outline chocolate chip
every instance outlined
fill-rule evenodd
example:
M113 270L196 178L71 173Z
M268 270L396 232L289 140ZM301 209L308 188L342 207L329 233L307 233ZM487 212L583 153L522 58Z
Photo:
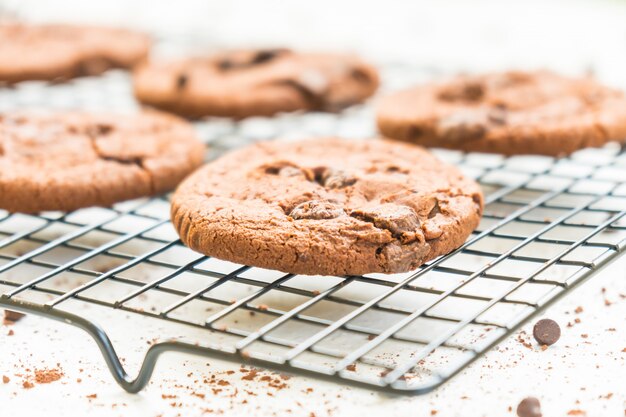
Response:
M428 218L430 219L434 217L438 214L442 212L441 211L439 204L439 201L435 199L434 205L430 212L429 213Z
M107 124L100 123L95 125L98 134L102 136L102 135L106 135L112 132L114 126Z
M407 169L401 168L397 166L393 165L386 167L386 172L393 173L408 174L409 171Z
M225 71L228 70L248 68L254 66L268 62L276 58L281 55L288 53L289 49L269 49L265 50L261 50L252 53L238 54L231 54L231 56L226 57L217 62L218 68Z
M93 137L97 137L107 135L113 131L113 126L108 124L100 123L95 124L87 127L85 132L88 136ZM76 133L75 131L71 133Z
M540 407L540 403L538 399L533 397L527 397L520 402L516 410L518 417L542 417L541 409Z
M353 175L342 170L338 170L330 168L316 168L312 171L315 173L315 180L319 183L325 187L332 189L342 188L348 186L353 185L357 180Z
M176 86L178 90L181 90L185 88L188 82L188 75L184 73L182 73L178 75L176 83Z
M336 218L344 214L343 209L335 204L328 201L311 200L298 205L292 210L289 216L296 220L305 219L317 220L326 219L331 219Z
M507 120L507 109L503 106L497 106L488 110L487 116L489 121L494 124L498 125L502 125L506 124Z
M279 56L284 54L289 51L286 49L271 49L267 50L262 50L257 52L250 63L254 65L264 63L272 60Z
M445 140L452 142L457 142L478 139L484 136L487 131L484 114L472 111L457 111L439 120L437 127L437 134Z
M411 126L408 131L408 135L409 139L413 139L414 140L419 138L424 134L424 130L422 128L415 126Z
M533 335L535 339L539 344L544 345L551 345L557 342L560 338L561 332L559 325L554 321L550 319L542 319L535 324L533 328Z
M369 74L362 70L363 69L354 68L350 73L351 77L358 82L364 84L369 83L372 81Z
M115 162L124 165L135 165L140 167L143 166L143 160L141 157L129 156L113 156L101 155L101 159L105 161Z
M485 90L483 84L477 81L466 81L461 83L448 86L439 93L439 98L445 101L478 101L483 98Z
M359 209L353 210L349 215L361 220L373 223L378 228L388 230L395 237L401 240L402 243L407 243L416 240L415 232L420 228L420 222L415 212L410 207L389 203L363 209Z
M232 59L227 58L220 60L217 64L218 68L222 70L228 70L233 68L237 65L231 60Z

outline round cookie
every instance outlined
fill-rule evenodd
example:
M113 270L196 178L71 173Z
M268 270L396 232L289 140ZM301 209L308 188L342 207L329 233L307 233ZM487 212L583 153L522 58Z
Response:
M148 63L139 67L134 74L134 88L137 99L145 104L191 118L214 116L241 118L252 116L269 116L277 113L301 110L313 110L334 111L361 102L374 93L379 84L377 71L356 57L349 55L314 53L298 53L285 49L230 51L208 57L157 63Z
M413 270L425 262L453 250L462 244L478 224L482 213L483 199L479 185L465 177L455 168L440 161L422 148L384 140L348 141L332 138L317 138L298 142L265 142L234 151L200 169L183 181L172 198L172 221L183 242L194 250L218 258L249 265L301 274L322 275L364 274L378 272L391 273Z
M108 206L120 201L161 193L172 189L188 174L203 162L204 147L196 138L193 128L184 121L166 114L150 113L135 115L91 114L77 112L39 113L22 111L0 115L0 208L13 212L35 212L49 210L67 211L90 206Z
M563 155L585 147L601 146L610 141L626 141L626 98L623 93L604 86L589 78L569 78L547 71L533 72L510 72L471 76L460 76L447 82L427 84L393 94L383 99L378 108L377 119L380 132L387 137L411 142L430 147L452 148L468 151L491 152L506 154L530 154Z
M16 23L0 24L0 82L13 83L29 80L57 80L89 75L97 75L111 68L130 68L146 58L149 52L150 40L146 35L123 29L59 24L31 25Z

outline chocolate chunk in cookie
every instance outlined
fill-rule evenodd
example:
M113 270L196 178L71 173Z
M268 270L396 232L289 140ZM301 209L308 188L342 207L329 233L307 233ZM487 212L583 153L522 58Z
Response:
M406 206L389 203L361 209L353 210L350 215L361 220L373 223L378 228L388 230L393 236L398 238L404 243L412 241L416 239L416 231L420 229L420 221L416 213L411 208Z
M457 169L440 161L420 147L382 140L348 141L332 138L318 138L296 142L265 142L232 152L198 170L181 184L172 199L172 221L183 242L196 251L225 260L294 273L320 275L362 274L376 272L392 273L412 270L429 260L449 252L462 244L479 222L483 203L479 185L463 176Z
M375 69L354 56L349 55L314 53L300 53L284 49L226 51L209 57L167 62L155 62L142 66L135 74L135 95L142 103L193 118L208 116L221 116L239 118L257 115L266 116L282 112L304 110L335 111L363 101L374 93L378 86L378 75ZM186 80L193 79L193 83L186 81L181 88L180 73L185 73Z
M313 170L315 174L315 178L317 182L326 187L331 188L341 188L349 186L354 185L357 180L355 176L350 173L340 169L335 169L324 167L320 168L316 168Z
M604 86L589 78L568 78L548 71L526 72L519 71L470 76L461 76L443 83L431 83L393 94L381 101L377 116L379 129L386 137L417 143L425 146L451 148L468 151L491 152L506 154L537 154L556 155L567 154L581 148L601 146L610 141L626 141L626 95L622 92Z
M335 218L345 214L342 208L337 205L327 201L312 200L298 205L290 212L289 216L296 220L303 219L310 219L314 220L329 219Z

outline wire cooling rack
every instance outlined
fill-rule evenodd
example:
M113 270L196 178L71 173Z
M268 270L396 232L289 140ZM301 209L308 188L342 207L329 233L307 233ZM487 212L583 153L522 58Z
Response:
M180 351L243 362L401 393L424 393L440 385L506 337L528 319L616 257L626 246L626 153L615 144L599 149L587 149L561 159L533 156L516 157L447 151L434 151L480 182L487 198L483 222L461 248L408 274L332 277L299 276L226 262L197 254L182 246L169 222L168 196L125 202L110 208L91 208L70 213L12 214L0 211L0 307L43 316L81 327L97 342L116 381L127 391L137 392L147 384L161 352ZM372 108L361 105L337 115L318 113L247 119L237 124L227 120L212 120L195 124L203 140L210 146L209 159L234 146L275 137L296 138L315 135L338 135L350 140L374 135ZM128 76L114 70L101 77L80 79L67 84L26 83L0 91L0 110L28 107L85 108L99 110L135 111ZM187 339L175 332L149 347L136 379L126 373L105 329L87 317L86 304L141 315L200 331L201 338ZM392 64L383 71L385 87L391 89L434 76L431 71Z

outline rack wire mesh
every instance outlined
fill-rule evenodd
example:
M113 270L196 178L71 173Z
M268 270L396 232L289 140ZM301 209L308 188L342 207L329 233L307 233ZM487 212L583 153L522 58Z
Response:
M173 350L254 363L282 370L304 373L341 382L404 393L422 394L440 385L506 337L527 320L622 253L626 244L626 152L614 143L600 149L586 149L562 159L534 156L515 157L437 150L437 154L480 182L487 198L483 222L462 247L407 274L332 277L301 276L225 262L195 253L181 245L169 221L168 196L124 202L109 208L91 208L69 213L13 214L0 211L0 306L70 323L87 331L99 346L116 381L127 391L137 392L147 384L160 354ZM209 158L243 144L276 137L291 139L315 135L334 135L356 139L374 135L372 108L365 104L338 114L311 113L247 119L239 123L218 119L195 123L199 134L209 147ZM138 107L132 98L128 75L112 70L102 77L78 79L68 84L22 83L17 88L0 90L0 110L31 107L78 108L100 110L133 111ZM136 379L127 374L104 328L85 316L85 303L200 329L204 336L193 341L178 337L151 345ZM394 88L434 76L432 70L394 64L384 67L384 86Z

